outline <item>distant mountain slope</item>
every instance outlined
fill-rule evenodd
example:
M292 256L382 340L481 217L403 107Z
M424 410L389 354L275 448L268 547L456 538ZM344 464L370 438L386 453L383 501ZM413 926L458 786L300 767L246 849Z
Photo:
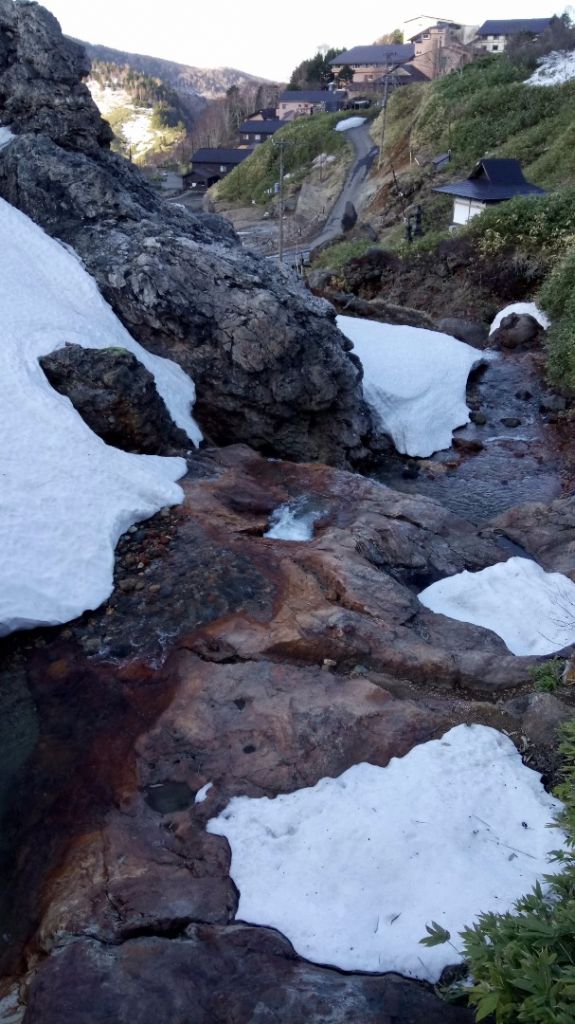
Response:
M90 58L97 61L111 63L121 66L128 66L148 76L158 78L179 93L199 102L200 108L205 105L205 101L223 96L231 86L240 87L251 84L266 83L268 80L231 68L199 68L145 55L126 52L100 45L95 45L78 40L85 49Z

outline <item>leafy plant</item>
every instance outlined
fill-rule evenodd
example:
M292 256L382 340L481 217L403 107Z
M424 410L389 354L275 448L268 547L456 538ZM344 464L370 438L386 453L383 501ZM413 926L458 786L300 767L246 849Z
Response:
M543 663L535 666L529 671L538 691L552 693L556 691L561 687L563 671L565 666L565 661L562 659L553 658Z
M575 1019L575 720L563 726L560 747L563 762L561 783L555 793L565 804L555 824L565 832L566 848L554 852L553 858L560 867L560 873L545 877L545 888L537 882L530 893L516 902L514 912L502 914L489 913L480 915L476 923L461 933L462 948L473 982L470 988L459 988L475 1009L477 1022L494 1013L497 1024L572 1024ZM431 945L451 939L434 923L422 943Z

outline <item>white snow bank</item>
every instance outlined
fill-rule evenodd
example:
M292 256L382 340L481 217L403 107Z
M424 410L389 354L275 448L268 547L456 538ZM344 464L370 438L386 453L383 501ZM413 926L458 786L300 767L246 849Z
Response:
M310 541L313 537L315 523L322 513L318 509L310 508L304 497L280 506L272 512L270 519L270 528L264 533L264 537L289 541Z
M562 84L575 78L575 51L554 51L541 58L538 62L538 67L527 80L525 84L536 86L550 86Z
M352 117L341 121L336 124L335 129L336 131L340 132L359 127L366 122L366 118L360 117Z
M511 740L491 727L461 725L436 740L417 746L406 757L393 759L385 769L364 763L355 765L336 779L324 778L313 787L271 799L235 797L218 817L209 822L207 831L228 837L232 851L231 875L241 894L236 919L279 929L290 939L299 954L313 961L349 970L394 971L435 982L444 967L459 960L451 945L428 948L418 944L433 919L455 935L482 911L507 911L548 869L547 851L561 845L562 834L550 834L546 825L561 805L543 790L539 775L524 766Z
M18 628L66 622L86 610L97 607L111 592L115 541L131 524L183 499L175 480L185 473L185 460L129 454L108 446L90 430L69 402L49 385L37 358L71 342L93 348L122 347L132 352L153 373L158 389L177 424L197 443L201 435L189 412L195 397L193 383L176 364L148 353L128 335L77 258L11 206L0 200L0 277L2 284L0 359L0 423L3 431L0 449L0 636Z
M518 557L513 557L505 562L496 564L476 573L465 571L432 584L419 595L420 602L434 612L490 629L500 637L514 655L545 655L554 653L575 642L575 583L561 573L547 573L533 561Z
M372 409L382 429L390 435L398 451L412 456L426 457L452 445L452 430L469 422L469 411L465 401L467 380L471 369L486 358L485 354L447 335L415 327L390 325L358 318L337 316L338 327L354 344L354 349L364 368L363 388L365 399Z
M546 331L550 325L550 321L546 315L535 303L529 302L518 302L509 305L497 313L497 314L491 325L489 334L492 334L500 325L502 320L511 313L522 314L527 314L533 317Z

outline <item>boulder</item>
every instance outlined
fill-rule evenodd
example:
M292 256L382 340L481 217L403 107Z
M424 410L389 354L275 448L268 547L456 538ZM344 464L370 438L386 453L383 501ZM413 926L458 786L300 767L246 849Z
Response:
M536 319L528 314L511 313L502 319L500 326L489 336L489 348L518 349L530 349L540 347L544 331Z
M187 450L191 445L186 433L175 425L162 399L158 394L152 374L128 351L115 348L97 350L70 344L40 359L41 366L53 387L60 393L67 396L90 428L107 443L126 451L148 454L173 454L174 450Z
M109 133L80 79L87 69L77 45L64 38L52 16L35 5L17 5L1 0L0 27L11 44L6 47L3 97L8 123L17 136L0 151L0 195L76 251L131 334L150 350L178 361L196 382L197 394L196 416L205 433L219 443L242 440L272 455L344 464L364 455L363 438L370 428L370 415L361 392L361 367L349 353L351 345L337 330L333 308L313 297L292 272L242 249L231 225L212 214L193 214L158 197L134 166L108 150ZM24 71L15 72L14 54L31 52Z
M342 230L346 232L350 231L355 225L357 221L357 212L354 205L351 201L347 201L341 221Z
M427 986L396 975L349 974L301 960L285 938L272 929L239 924L229 928L192 924L171 934L141 937L115 947L105 947L88 938L70 944L40 966L29 993L23 1024L60 1024L63 1019L79 1024L104 1024L113 1019L118 1024L154 1024L183 1021L187 1024L265 1024L295 1024L302 1021L313 1024L395 1024L473 1024L473 1011L443 1002Z
M438 321L437 327L440 331L449 335L461 341L480 349L485 348L488 340L488 329L487 325L456 317L445 317Z

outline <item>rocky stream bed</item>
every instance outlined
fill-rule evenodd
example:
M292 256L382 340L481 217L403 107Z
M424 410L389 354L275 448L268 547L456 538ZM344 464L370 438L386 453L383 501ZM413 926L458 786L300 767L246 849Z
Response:
M507 731L527 760L551 781L556 764L554 733L571 709L551 695L534 692L530 670L541 659L512 656L495 633L430 613L416 599L422 586L463 569L477 570L520 551L575 579L575 499L560 496L563 469L557 428L539 411L535 376L529 377L524 356L511 355L470 386L470 402L487 411L486 424L461 432L473 441L482 428L485 445L459 444L452 450L394 480L410 494L344 471L265 459L243 445L190 454L184 503L130 529L118 546L114 592L104 606L63 627L18 634L0 641L1 672L12 701L2 722L3 867L2 934L5 987L0 1020L39 1024L119 1021L222 1022L280 1021L367 1022L468 1021L468 1010L443 1005L427 985L396 976L347 973L303 961L279 932L233 921L238 895L229 873L230 854L226 839L206 833L205 825L234 795L271 796L314 784L363 760L380 766L460 722L485 723ZM321 510L311 542L292 542L264 537L273 510L304 495ZM487 443L502 417L520 402L523 413L514 441ZM508 510L523 488L545 501ZM473 508L466 519L448 510L471 492ZM535 397L535 406L514 394L518 374ZM202 804L194 797L208 782L213 784ZM488 395L497 396L493 425ZM486 506L479 507L486 480Z

